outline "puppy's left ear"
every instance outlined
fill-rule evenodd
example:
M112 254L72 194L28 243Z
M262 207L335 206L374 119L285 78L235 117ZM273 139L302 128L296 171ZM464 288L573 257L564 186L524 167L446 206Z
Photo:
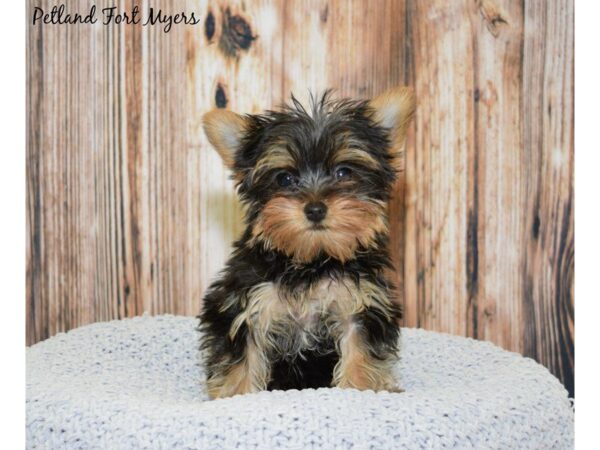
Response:
M206 113L203 117L203 127L209 141L215 148L221 157L224 163L229 169L233 169L235 161L235 155L241 145L247 126L246 119L242 116L228 110L220 109L216 109Z
M372 119L381 126L388 129L390 133L390 137L393 149L404 146L408 126L414 114L415 108L415 101L413 88L402 86L391 89L371 100L369 104L373 112Z

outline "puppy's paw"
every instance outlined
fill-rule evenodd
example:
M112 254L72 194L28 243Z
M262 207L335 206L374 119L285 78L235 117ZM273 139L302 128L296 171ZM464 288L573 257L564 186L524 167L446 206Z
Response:
M211 399L223 398L258 392L262 390L266 389L266 384L263 386L253 379L250 373L243 364L238 364L229 369L225 374L213 377L207 380L207 390L208 394Z
M394 386L389 386L384 388L383 390L392 393L403 393L406 391L397 385L392 385Z
M377 392L381 391L385 391L397 393L404 392L398 385L391 374L381 370L369 370L369 368L362 366L364 367L355 367L351 370L347 370L338 380L335 384L336 387L343 388L352 388L360 390L372 390Z

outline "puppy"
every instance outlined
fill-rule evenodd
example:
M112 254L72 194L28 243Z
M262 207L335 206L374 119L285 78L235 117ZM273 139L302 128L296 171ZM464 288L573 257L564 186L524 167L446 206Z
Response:
M392 369L398 358L400 308L394 299L392 285L383 273L392 266L387 249L388 237L387 203L396 174L398 152L404 145L406 130L414 111L414 98L409 88L399 86L370 101L334 100L329 92L319 98L312 98L307 109L292 96L292 104L260 115L239 115L227 110L213 110L203 117L206 135L232 173L240 199L245 208L245 232L237 242L225 268L206 293L199 318L208 392L212 399L260 391L329 387L397 391Z

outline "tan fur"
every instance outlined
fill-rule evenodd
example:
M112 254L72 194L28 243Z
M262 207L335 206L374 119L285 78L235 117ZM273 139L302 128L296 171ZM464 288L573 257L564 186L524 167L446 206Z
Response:
M268 171L275 169L289 169L295 167L295 162L292 156L284 146L274 146L265 151L265 152L257 162L252 171L252 180L256 181L260 176Z
M371 100L369 104L374 111L374 120L384 127L392 130L392 135L394 139L402 139L405 137L406 129L411 120L415 110L415 100L412 88L403 86L394 88L387 91Z
M394 157L392 164L397 170L400 169L400 155L404 148L406 139L407 130L415 111L415 101L413 89L409 87L404 86L391 89L371 100L369 104L373 111L373 119L382 126L389 129L391 134L391 146L390 151Z
M348 147L343 147L336 151L332 159L333 164L340 165L347 163L356 163L359 165L375 169L379 168L379 164L374 157L364 150L358 148Z
M246 309L234 322L230 330L230 337L234 337L244 322L249 330L248 349L244 359L230 368L224 377L212 379L209 384L209 395L214 398L264 390L267 386L269 370L267 354L273 350L281 354L295 355L312 348L319 338L318 320L325 320L327 331L337 342L341 358L334 371L333 386L380 390L393 390L395 386L391 370L395 359L380 361L369 356L369 348L358 333L353 317L367 307L387 312L391 301L383 289L362 279L359 286L352 280L346 279L341 281L325 280L304 291L289 292L270 282L261 283L248 294Z
M266 390L267 386L270 368L267 359L264 354L254 342L252 337L249 336L244 357L241 361L226 368L222 371L223 375L213 377L207 380L207 391L209 396L214 399L227 397Z
M232 325L229 334L233 339L245 321L248 325L248 338L244 359L230 367L223 370L224 375L220 377L214 377L208 380L208 392L211 398L227 397L235 395L266 390L269 380L270 369L267 353L272 347L268 340L269 323L272 318L279 316L272 310L284 308L284 304L279 300L278 294L272 283L263 283L252 289L248 295L248 302L242 304L245 308L244 313L238 316ZM226 310L235 299L228 298L221 309Z
M252 325L252 331L255 335L259 333L265 333L268 329L274 318L284 315L287 311L285 302L280 298L279 293L272 283L263 283L254 287L248 294L244 311L233 322L230 331L230 337L233 338L237 333L242 324L245 322Z
M246 125L244 117L228 110L216 109L206 113L203 117L203 123L204 129L209 141L215 148L221 157L224 163L229 169L233 169L235 152L239 147L245 132Z
M395 360L391 358L383 360L376 359L370 355L368 346L365 342L358 329L354 324L349 324L346 328L343 336L339 342L339 350L341 357L338 363L334 369L333 380L334 385L341 388L353 388L361 390L371 389L377 391L381 390L396 391L398 390L392 371Z
M323 199L328 208L328 213L322 224L323 229L314 229L312 225L305 217L303 209L306 202L285 197L276 197L267 202L253 229L254 243L258 240L263 242L267 248L273 248L283 252L299 263L312 261L321 251L344 262L353 258L360 245L366 247L372 244L377 234L386 232L385 204L340 196Z

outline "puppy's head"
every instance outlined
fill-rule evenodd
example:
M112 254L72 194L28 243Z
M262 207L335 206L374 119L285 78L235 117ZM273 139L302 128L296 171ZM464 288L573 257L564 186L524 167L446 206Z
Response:
M414 110L414 99L410 88L399 87L369 101L332 100L328 92L319 99L313 99L307 110L292 96L292 104L279 111L269 111L264 114L241 116L226 110L214 110L204 115L204 127L209 140L233 173L241 200L248 206L247 219L252 235L248 245L259 245L284 253L299 263L308 263L320 257L333 257L343 262L353 259L357 251L374 246L378 236L387 234L386 204L396 175L397 157L404 144L406 131Z

